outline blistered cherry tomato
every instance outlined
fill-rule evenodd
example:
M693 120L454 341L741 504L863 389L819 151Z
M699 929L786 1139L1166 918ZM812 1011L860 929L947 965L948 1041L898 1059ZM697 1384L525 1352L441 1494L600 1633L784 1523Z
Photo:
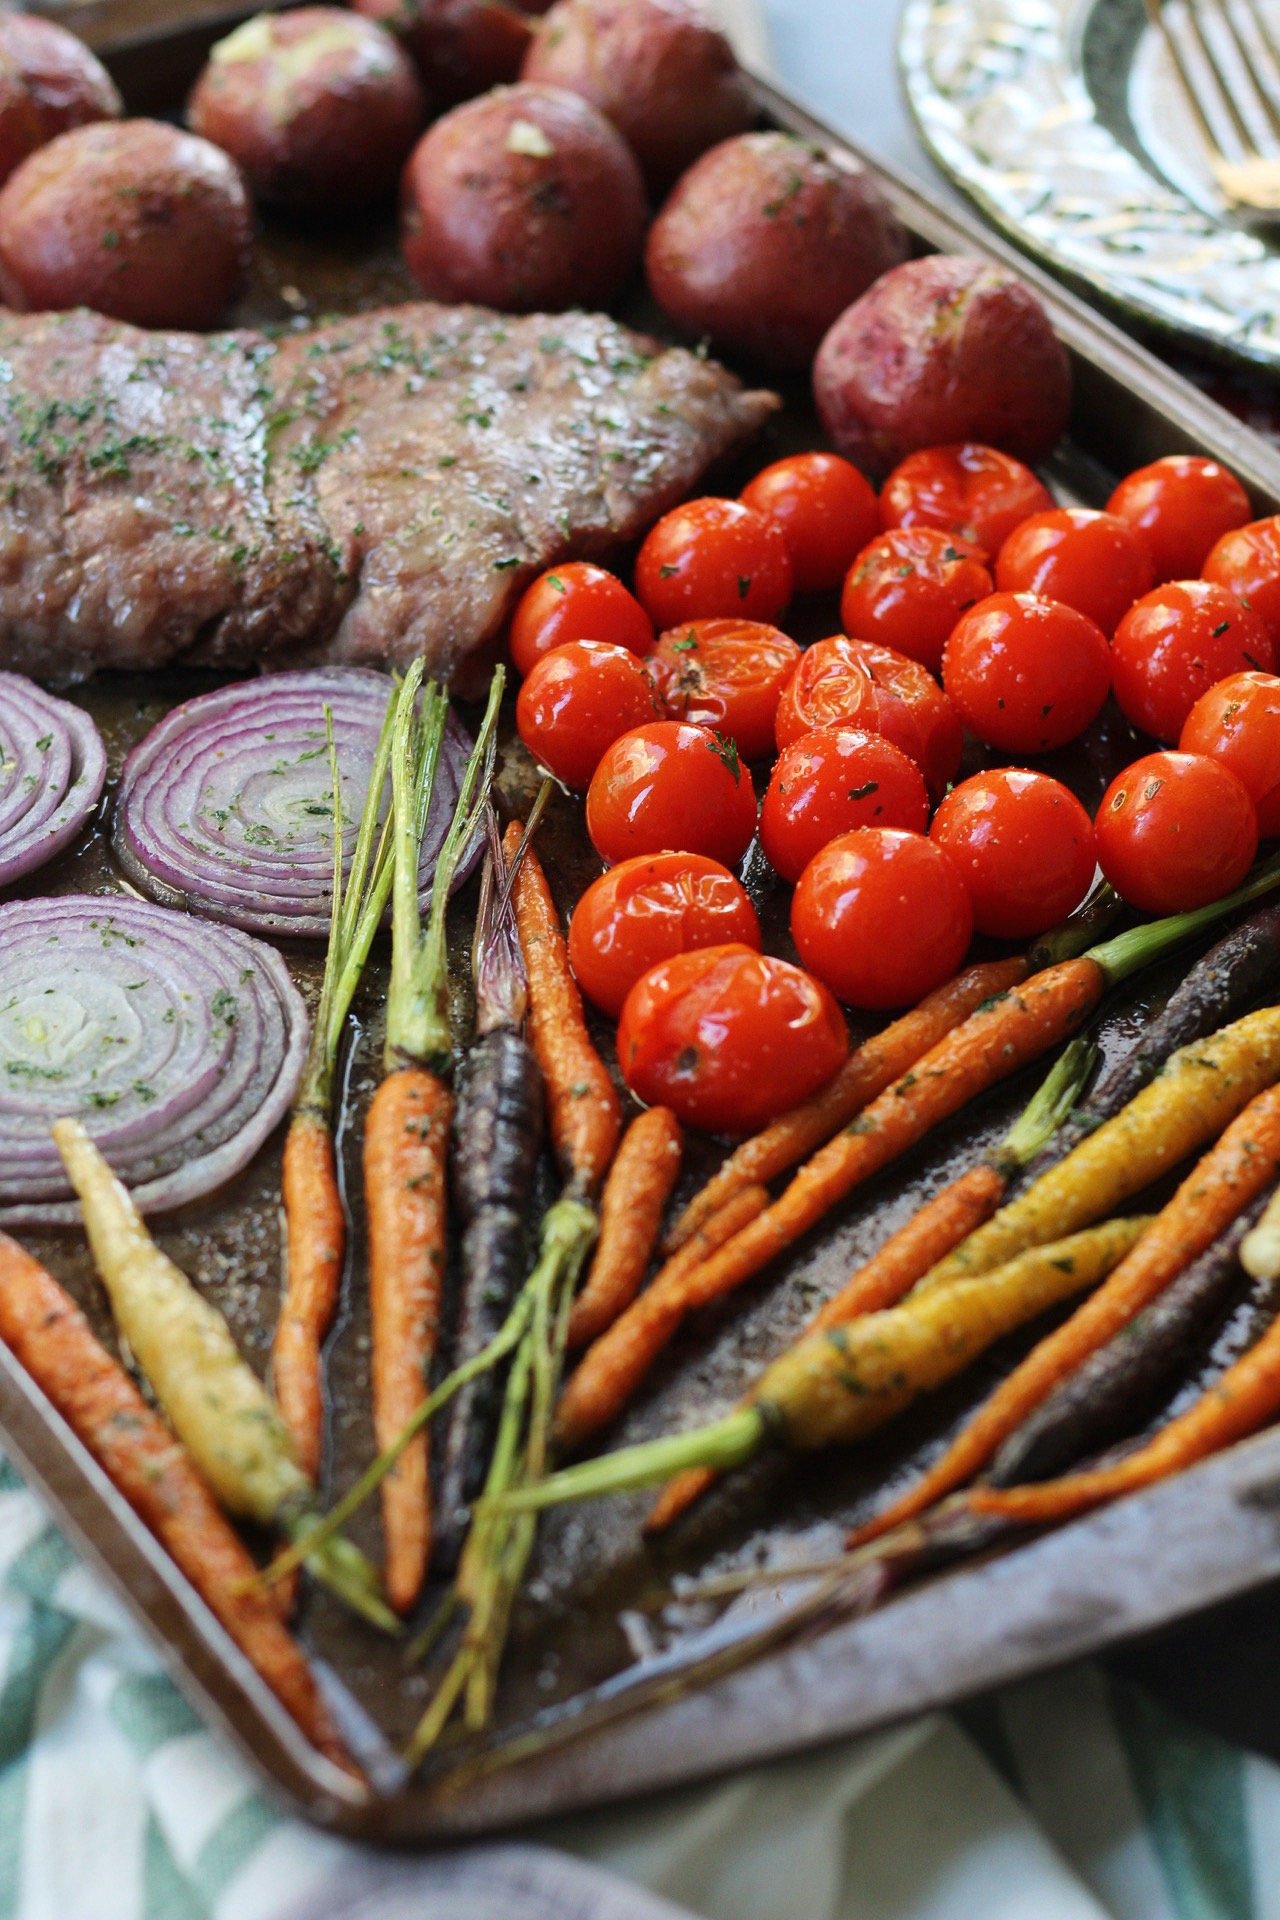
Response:
M1182 729L1178 745L1184 752L1207 755L1236 775L1254 801L1261 838L1280 836L1280 678L1257 672L1244 672L1225 678L1198 699Z
M1107 503L1107 511L1125 521L1139 535L1151 555L1158 582L1188 579L1198 575L1211 549L1224 534L1249 522L1252 512L1248 496L1239 481L1218 462L1198 456L1171 454L1137 470L1122 480Z
M873 540L857 557L846 579L841 602L841 622L847 634L893 648L937 672L946 640L961 614L993 592L993 579L980 553L958 537L929 527L894 529Z
M676 721L659 721L626 733L606 750L590 783L585 814L589 836L599 855L609 863L666 850L701 853L730 865L745 853L756 826L756 800L751 777L733 744L704 727Z
M1001 939L1021 939L1046 931L1067 917L1086 895L1096 867L1093 822L1076 796L1058 781L1038 772L1008 769L977 774L956 786L940 804L930 828L930 838L948 850L960 868L972 907L976 930Z
M658 710L650 680L636 656L625 648L594 641L575 641L541 657L521 687L516 707L517 729L524 744L541 764L570 787L586 788L605 750L622 735L656 716Z
M844 1018L828 990L795 965L740 945L726 945L678 956L651 969L633 986L624 1006L618 1032L618 1059L625 1081L642 1102L668 1105L685 1124L713 1132L734 1134L751 1133L816 1092L837 1073L848 1052Z
M572 969L585 994L603 1011L616 1019L635 981L659 962L692 950L735 943L759 950L762 942L756 913L742 885L723 864L698 854L664 852L623 861L593 882L582 895L569 923L568 948Z
M799 880L792 902L791 932L803 963L847 1005L875 1011L913 1005L956 972L969 946L973 927L972 911L960 869L948 851L922 835L888 829L863 829L838 837L812 859Z
M923 833L928 821L928 797L923 777L917 764L885 737L863 730L835 728L808 732L786 748L777 761L761 807L759 830L763 851L781 878L794 883L812 858L835 837L862 827L890 827Z
M847 726L881 733L917 763L932 794L941 795L958 767L963 747L962 730L955 711L935 680L915 661L874 643L838 634L807 648L779 703L775 731L779 750L816 728Z
M1218 681L1241 671L1272 672L1276 663L1275 645L1264 621L1224 588L1206 581L1190 580L1163 584L1136 602L1117 627L1112 643L1112 678L1114 695L1124 714L1136 726L1164 741L1175 742L1195 701Z
M691 621L662 635L647 663L661 706L669 716L709 726L734 741L743 757L753 760L771 755L774 741L774 721L780 697L802 655L798 645L777 629L762 623L733 619Z
M1127 524L1113 515L1083 508L1060 508L1031 516L1012 532L1000 550L995 567L996 586L1003 592L1033 592L1075 608L1093 620L1109 637L1128 608L1154 584L1154 565L1145 544Z
M1258 834L1254 805L1240 779L1216 761L1194 753L1157 752L1135 761L1118 776L1105 793L1095 821L1098 858L1104 874L1124 900L1143 913L1163 915L1195 909L1229 894L1243 879L1256 853Z
M517 606L510 629L509 648L513 664L522 677L531 673L538 659L555 648L577 640L597 640L624 647L638 655L647 654L655 641L653 627L642 607L621 581L604 569L586 562L568 562L539 576L526 591Z
M993 558L1009 534L1030 515L1054 508L1053 496L1030 468L1008 454L976 442L965 442L913 452L890 475L881 493L881 511L885 527L929 527L959 536Z
M962 720L980 739L1010 754L1032 755L1064 745L1091 723L1106 700L1110 679L1110 652L1105 636L1095 622L1073 608L1035 594L997 593L962 618L948 641L943 661L943 684Z
M776 523L784 535L792 564L794 590L803 594L837 589L856 556L881 528L880 510L873 487L856 467L836 454L818 452L787 457L765 468L743 490L741 498L749 506Z
M1249 523L1224 535L1212 548L1201 570L1203 578L1226 588L1261 617L1276 641L1280 645L1280 514Z
M635 581L639 599L659 631L698 618L737 618L773 623L789 604L792 590L792 567L785 535L776 523L739 501L708 497L679 506L659 520L644 541L636 562Z

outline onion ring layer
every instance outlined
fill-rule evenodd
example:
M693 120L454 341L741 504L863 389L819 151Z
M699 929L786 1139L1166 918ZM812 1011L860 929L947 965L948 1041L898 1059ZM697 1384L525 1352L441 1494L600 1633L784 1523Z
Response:
M0 670L0 889L20 880L62 852L78 834L100 798L106 773L106 754L95 724L83 710L50 694L22 675Z

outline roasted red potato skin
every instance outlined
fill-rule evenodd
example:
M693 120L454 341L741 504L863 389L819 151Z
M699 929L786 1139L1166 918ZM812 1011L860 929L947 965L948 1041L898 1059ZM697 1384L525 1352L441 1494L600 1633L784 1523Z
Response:
M561 88L523 84L494 91L453 110L425 133L406 166L402 194L402 243L406 261L424 295L444 301L472 301L513 312L607 305L629 279L639 262L646 216L644 189L636 162L616 129L585 101Z
M518 77L534 28L525 11L506 0L352 0L356 11L394 34L414 62L433 103L441 108L451 106Z
M1008 269L970 256L931 255L893 268L837 320L820 347L814 369L814 392L820 416L837 449L873 475L883 474L920 448L966 440L984 441L1032 465L1047 456L1068 424L1071 392L1070 361L1036 292Z
M251 204L236 166L218 147L162 122L138 120L99 123L66 132L28 158L0 191L0 297L18 310L63 309L81 305L141 326L198 329L215 325L243 286L248 270L252 233Z
M590 101L619 128L638 158L652 193L664 192L698 156L715 144L752 126L758 115L751 88L725 35L705 11L700 0L558 0L541 22L524 63L523 78L568 87Z
M118 118L123 108L116 86L97 58L76 36L51 20L17 13L0 16L0 185L27 156L64 131L100 120Z
M256 199L298 212L313 214L375 202L391 193L426 118L426 98L410 59L388 31L346 9L318 6L255 16L215 46L188 102L188 122L195 132L225 150L240 167Z
M882 275L907 257L907 237L882 192L864 169L784 132L759 132L724 141L700 158L678 183L651 228L646 253L647 278L654 297L676 324L764 367L784 372L806 369L832 323Z

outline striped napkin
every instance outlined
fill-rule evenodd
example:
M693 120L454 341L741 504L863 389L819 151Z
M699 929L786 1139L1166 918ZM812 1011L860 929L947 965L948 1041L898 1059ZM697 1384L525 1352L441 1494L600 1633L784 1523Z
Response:
M536 1845L485 1846L417 1858L381 1854L319 1834L265 1800L236 1758L202 1727L116 1601L77 1559L7 1463L0 1459L0 1920L680 1920L692 1913L706 1920L1280 1920L1280 1769L1186 1729L1141 1695L1085 1666L1008 1691L959 1717L940 1717L722 1781L542 1828Z

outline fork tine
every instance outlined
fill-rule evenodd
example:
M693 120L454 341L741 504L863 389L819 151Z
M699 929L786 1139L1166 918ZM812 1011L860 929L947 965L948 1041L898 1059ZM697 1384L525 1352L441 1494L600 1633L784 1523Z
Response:
M1242 69L1252 87L1255 100L1262 109L1273 132L1280 137L1280 104L1277 100L1275 88L1259 69L1254 50L1243 35L1231 0L1210 0L1211 11L1221 22L1234 47ZM1259 11L1252 0L1246 0L1254 26L1269 57L1274 60L1275 52Z
M1206 106L1199 79L1193 72L1188 62L1179 37L1172 29L1163 0L1143 0L1149 23L1161 36L1185 96L1193 112L1211 154L1222 157L1223 149L1219 133Z
M1223 68L1220 56L1206 30L1199 0L1184 0L1183 12L1189 29L1194 37L1200 54L1211 74L1218 94L1227 111L1242 154L1247 157L1257 154L1257 142L1237 100L1230 78ZM1219 19L1225 18L1225 9L1216 8Z

